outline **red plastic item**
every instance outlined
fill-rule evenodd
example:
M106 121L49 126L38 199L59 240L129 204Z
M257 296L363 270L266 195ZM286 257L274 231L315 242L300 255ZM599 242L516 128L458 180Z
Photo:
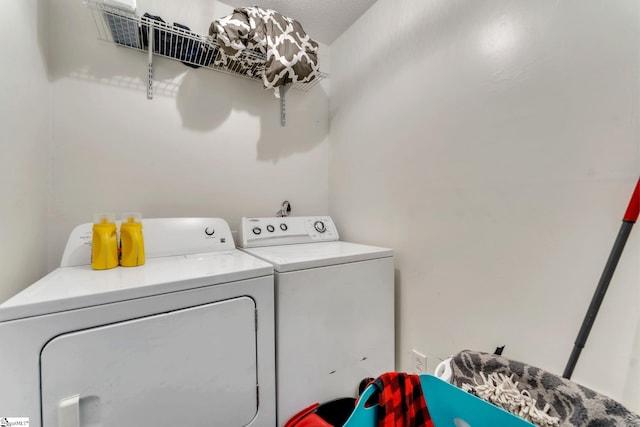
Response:
M640 179L639 179L632 196L626 212L623 218L624 221L635 223L637 220L640 213Z
M316 403L302 410L293 416L285 425L285 427L334 427L315 413L315 412L320 405Z

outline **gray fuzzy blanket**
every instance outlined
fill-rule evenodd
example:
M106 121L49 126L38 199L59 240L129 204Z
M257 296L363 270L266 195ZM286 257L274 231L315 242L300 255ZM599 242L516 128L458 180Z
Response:
M464 384L474 386L483 381L481 373L485 376L495 373L509 376L513 375L513 381L519 383L518 388L528 391L533 399L537 402L536 407L542 410L548 403L550 407L547 414L560 419L560 427L598 427L627 426L640 427L640 416L631 412L618 402L569 380L536 367L502 357L486 353L465 350L452 357L451 366L453 372L452 383L461 388Z

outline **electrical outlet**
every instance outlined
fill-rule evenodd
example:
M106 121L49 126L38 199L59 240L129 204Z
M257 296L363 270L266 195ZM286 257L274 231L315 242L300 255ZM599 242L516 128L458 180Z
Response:
M412 369L414 374L425 374L427 369L427 359L425 355L421 353L417 350L413 349L412 352Z

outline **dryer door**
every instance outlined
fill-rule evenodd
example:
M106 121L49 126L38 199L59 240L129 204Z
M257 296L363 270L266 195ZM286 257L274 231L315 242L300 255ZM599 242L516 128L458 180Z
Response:
M79 413L79 425L84 426L147 426L214 425L234 427L248 425L257 413L256 321L254 300L246 296L61 335L47 343L41 353L41 383L43 427L59 426L58 417L62 414L68 421L62 425L75 425L73 413ZM79 402L67 398L79 394Z

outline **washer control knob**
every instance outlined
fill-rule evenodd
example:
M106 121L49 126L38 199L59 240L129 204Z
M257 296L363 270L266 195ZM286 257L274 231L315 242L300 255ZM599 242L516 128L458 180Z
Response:
M266 229L268 230L266 231L273 232L274 232L275 229L273 225L267 225Z
M256 227L253 228L252 231L255 235L257 235L261 234L262 231L261 228L256 226Z
M213 236L215 234L215 230L211 227L206 227L204 231L207 236Z
M279 226L282 231L287 231L288 227L285 223L281 223L280 226Z
M326 231L326 227L323 221L317 220L319 221L315 221L314 226L315 230L319 232L319 233L323 233Z

